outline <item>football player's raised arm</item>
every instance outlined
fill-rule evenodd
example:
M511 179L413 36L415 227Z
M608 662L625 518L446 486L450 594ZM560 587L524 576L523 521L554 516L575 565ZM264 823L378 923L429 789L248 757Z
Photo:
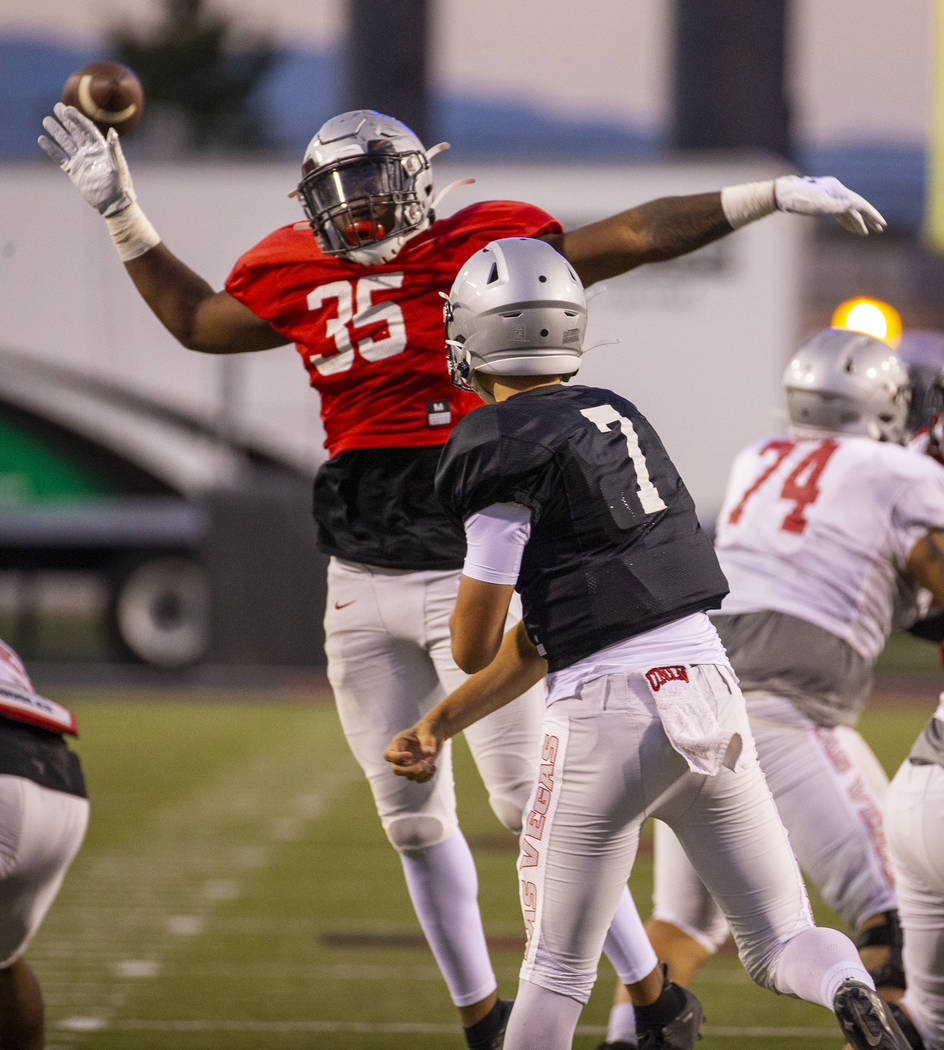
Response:
M645 263L664 261L696 249L732 231L722 208L720 191L689 196L661 198L568 232L543 238L570 261L585 285L623 273Z
M125 268L142 297L167 330L185 347L199 352L219 354L262 350L285 344L288 339L226 291L215 292L209 284L172 253L161 241L143 254L125 262Z
M420 782L428 781L435 772L435 761L445 741L475 722L510 702L541 680L547 673L547 663L538 653L528 637L523 624L519 622L505 633L495 659L482 670L470 677L411 728L400 732L392 739L385 752L385 758L392 766L395 774Z
M944 530L931 530L913 546L907 561L908 570L915 580L932 593L935 606L944 606Z
M102 215L119 256L143 298L172 335L188 348L210 353L224 353L261 350L289 341L226 292L217 292L168 250L137 202L130 174L118 137L112 127L106 136L77 109L57 102L53 114L42 121L46 134L38 138L39 147L61 168L85 200Z
M787 174L774 179L728 186L718 192L660 198L572 231L544 237L572 263L585 285L623 273L641 264L667 260L697 249L751 222L778 211L809 216L832 215L847 231L861 235L884 230L885 219L869 202L831 176L813 178Z

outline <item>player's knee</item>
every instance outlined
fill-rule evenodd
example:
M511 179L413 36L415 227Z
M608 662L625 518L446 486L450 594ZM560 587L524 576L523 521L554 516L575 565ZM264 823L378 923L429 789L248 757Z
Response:
M391 844L398 852L406 854L419 853L436 846L446 838L450 832L443 820L436 816L424 814L410 814L391 819L385 825L385 831Z
M529 794L520 795L508 794L501 795L495 794L490 796L489 801L492 809L502 824L517 835L522 832L524 808L528 800Z
M556 994L573 999L585 1005L589 1000L597 975L596 968L581 970L564 964L558 959L553 965L550 960L538 958L530 968L526 976L523 969L521 976L530 983L546 989Z

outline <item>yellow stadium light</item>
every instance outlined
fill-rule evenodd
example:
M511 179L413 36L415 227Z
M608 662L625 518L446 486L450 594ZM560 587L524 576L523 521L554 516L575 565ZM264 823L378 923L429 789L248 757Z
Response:
M868 298L856 298L844 302L834 311L831 322L831 327L839 327L867 333L886 342L893 348L897 346L902 334L902 322L898 311L888 303Z

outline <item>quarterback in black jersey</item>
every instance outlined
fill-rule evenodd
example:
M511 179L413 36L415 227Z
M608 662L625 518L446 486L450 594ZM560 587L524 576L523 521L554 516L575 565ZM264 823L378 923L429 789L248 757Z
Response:
M740 689L706 610L718 607L727 585L687 491L655 431L633 404L608 390L563 385L579 368L586 322L584 288L570 264L547 243L523 237L493 241L470 258L453 283L444 312L452 376L491 404L460 421L444 448L435 484L442 504L463 522L468 548L450 627L454 659L472 677L386 748L395 772L421 783L435 776L438 751L449 737L547 675L542 747L520 845L517 873L527 940L517 994L505 1032L504 1050L568 1050L584 1003L589 999L609 923L632 869L642 823L650 815L669 823L727 917L747 972L761 986L831 1008L854 1050L905 1050L907 1043L846 935L815 926L795 859L759 766ZM654 995L635 1000L638 1047L692 1048L703 1016L699 1001L654 970ZM509 603L516 588L521 594L524 621L504 632Z
M517 586L522 596L526 631L553 673L604 647L698 611L717 608L728 589L710 541L700 527L691 497L652 426L633 404L610 391L557 383L529 389L499 404L483 406L460 422L444 451L437 474L439 500L462 521L495 504L517 504L529 510L531 541L524 548Z

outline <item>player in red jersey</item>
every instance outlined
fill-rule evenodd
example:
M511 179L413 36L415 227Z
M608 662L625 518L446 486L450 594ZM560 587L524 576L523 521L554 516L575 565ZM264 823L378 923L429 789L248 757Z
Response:
M129 276L158 319L185 347L208 354L259 351L294 341L320 399L329 457L315 479L315 514L319 548L330 556L325 624L328 672L348 742L370 782L383 827L401 858L411 898L472 1046L499 1047L507 1008L499 999L479 918L475 866L457 823L448 754L445 774L422 786L389 775L382 753L393 730L413 722L463 679L450 654L448 623L465 554L464 530L440 508L433 491L434 468L452 428L478 401L452 387L443 367L442 299L469 253L498 237L521 236L544 238L571 261L585 285L690 251L777 210L812 215L831 214L854 233L882 230L885 221L869 203L833 178L810 179L792 176L689 196L661 198L566 233L552 216L527 203L498 201L476 203L445 219L436 219L430 160L443 146L426 149L407 126L371 109L342 114L325 122L306 150L298 192L311 226L286 225L239 258L222 291L216 291L168 250L138 204L116 134L105 137L76 110L57 103L38 143L104 218ZM510 829L519 830L532 779L542 709L540 694L529 694L473 727L466 735L496 814ZM624 933L609 939L606 950L621 979L632 983L655 972L655 961L627 896ZM620 953L618 941L623 935L642 949Z

